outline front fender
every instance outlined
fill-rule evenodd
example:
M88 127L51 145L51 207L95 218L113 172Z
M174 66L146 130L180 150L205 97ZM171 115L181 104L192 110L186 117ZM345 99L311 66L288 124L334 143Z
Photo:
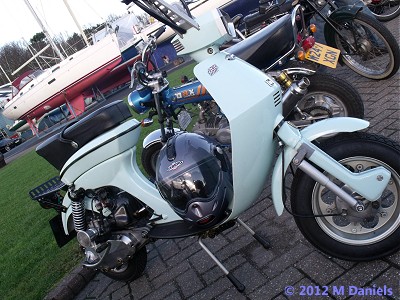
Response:
M337 22L345 20L352 20L357 14L357 13L363 9L363 7L358 4L353 4L355 5L349 5L340 7L333 12L328 18L330 22L334 24ZM329 24L325 23L324 30L324 34L327 45L332 47L336 47L336 43L334 41L334 35L335 31L334 30Z
M302 140L312 141L325 135L343 132L355 132L366 128L369 126L369 122L359 119L347 117L343 117L339 118L333 118L320 121L311 125L300 131ZM280 216L283 212L284 207L283 200L283 179L292 160L297 153L297 151L291 147L285 145L284 151L279 156L275 164L272 176L272 198L276 213Z

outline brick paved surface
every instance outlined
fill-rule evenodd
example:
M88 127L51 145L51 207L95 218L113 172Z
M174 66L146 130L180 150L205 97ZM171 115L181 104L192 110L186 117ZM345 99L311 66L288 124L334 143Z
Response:
M349 286L392 288L393 295L390 299L400 299L400 252L384 259L365 263L356 263L330 258L319 252L304 239L297 228L293 218L285 212L282 216L277 217L272 206L270 186L267 186L257 203L242 215L242 220L272 242L272 249L266 250L240 226L230 229L214 239L207 239L205 243L233 274L246 285L245 293L239 293L200 247L195 238L168 240L161 240L148 246L148 264L145 273L138 280L128 283L114 281L99 273L75 298L80 300L87 299L214 299L286 299L285 287L293 286L294 295L291 299L383 299L385 297L349 296ZM369 131L387 136L400 143L400 103L399 94L400 88L399 73L389 80L381 81L372 81L359 76L345 67L339 67L334 73L354 85L361 94L364 101L366 117L371 123ZM299 296L303 286L320 286L321 294L327 286L328 295L316 297ZM399 40L399 18L386 24Z

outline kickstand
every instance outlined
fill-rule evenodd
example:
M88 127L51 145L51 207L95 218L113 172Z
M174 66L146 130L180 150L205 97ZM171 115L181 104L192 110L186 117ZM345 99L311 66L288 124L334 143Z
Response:
M258 241L265 249L269 249L271 246L269 242L264 238L252 230L248 225L244 223L241 219L237 218L237 222L242 226Z
M226 269L223 265L205 245L202 241L202 240L201 236L198 241L200 245L203 249L214 261L227 277L236 288L239 292L243 292L245 290L245 286L232 274Z

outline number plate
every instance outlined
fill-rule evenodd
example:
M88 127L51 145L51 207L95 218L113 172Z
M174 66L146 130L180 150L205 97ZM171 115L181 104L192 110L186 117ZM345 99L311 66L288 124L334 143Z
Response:
M315 44L306 54L306 59L326 66L332 68L336 68L338 59L340 54L340 50L319 43L315 43Z

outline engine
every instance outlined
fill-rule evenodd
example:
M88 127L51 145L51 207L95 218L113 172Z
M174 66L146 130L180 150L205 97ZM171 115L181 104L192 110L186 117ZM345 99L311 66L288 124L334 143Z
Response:
M215 101L206 101L199 104L199 117L198 121L194 125L193 132L209 136L214 138L220 143L224 145L231 145L231 134L229 124L227 119L218 106Z
M86 260L84 266L105 270L117 268L127 261L138 249L147 242L146 233L146 225L147 221L151 215L150 211L138 200L129 194L116 188L111 187L107 187L96 190L85 191L85 199L86 203L90 200L92 208L91 212L86 211L78 210L73 208L73 216L79 244L84 248ZM75 219L86 220L84 228L82 222L77 226Z

